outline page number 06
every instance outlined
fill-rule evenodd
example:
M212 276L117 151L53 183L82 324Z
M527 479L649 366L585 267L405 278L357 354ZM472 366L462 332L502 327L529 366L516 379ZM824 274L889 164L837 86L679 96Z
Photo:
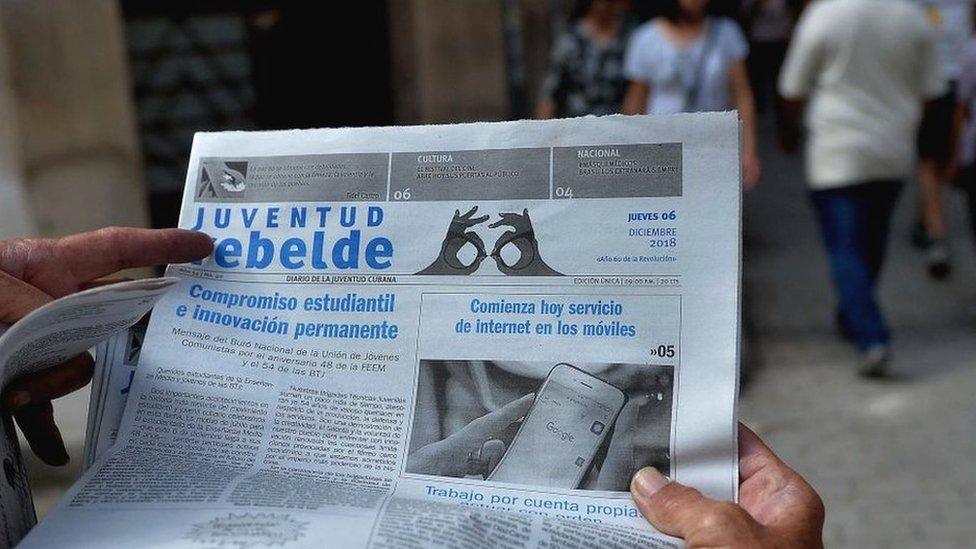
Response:
M394 191L393 195L393 199L399 201L406 201L411 199L411 190L409 187L401 190Z

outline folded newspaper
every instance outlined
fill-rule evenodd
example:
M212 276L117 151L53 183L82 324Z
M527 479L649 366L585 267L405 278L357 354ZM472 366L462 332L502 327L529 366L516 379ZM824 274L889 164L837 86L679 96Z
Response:
M105 338L113 338L138 322L176 280L165 278L125 282L91 289L61 298L36 309L12 326L0 324L0 387L6 387L9 382L22 376L38 372L85 352ZM9 547L22 538L36 521L31 503L30 490L13 423L8 415L2 414L3 431L0 435L0 457L3 463L3 479L0 483L0 547Z
M147 327L128 330L99 345L86 456L87 473L24 541L23 547L487 547L677 547L681 542L655 532L634 507L627 490L632 473L647 464L716 498L733 499L737 496L736 412L740 250L739 123L734 112L664 117L614 117L414 127L197 134L191 156L179 226L208 232L216 251L201 263L170 266L166 275L179 280L157 304Z

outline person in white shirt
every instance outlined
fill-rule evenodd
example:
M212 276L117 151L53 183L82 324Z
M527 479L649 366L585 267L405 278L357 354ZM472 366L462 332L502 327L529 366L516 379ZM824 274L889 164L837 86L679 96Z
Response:
M947 87L940 68L934 34L920 7L903 0L821 0L810 5L800 19L779 81L780 94L797 105L806 102L806 126L809 134L806 149L806 174L830 261L839 304L837 318L841 333L853 341L863 353L862 374L873 376L883 375L890 360L890 332L876 299L876 287L881 270L888 236L890 217L905 178L912 174L915 163L915 140L924 103L943 94Z
M753 93L749 83L746 61L749 50L748 43L737 23L727 18L708 16L709 0L661 0L663 15L634 30L624 58L624 74L629 82L623 105L623 114L665 114L736 109L743 123L743 184L747 190L756 185L760 176L760 166L756 146L756 117Z

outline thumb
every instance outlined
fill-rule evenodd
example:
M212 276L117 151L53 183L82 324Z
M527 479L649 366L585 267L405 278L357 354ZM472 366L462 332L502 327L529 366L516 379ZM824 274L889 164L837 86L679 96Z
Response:
M657 530L668 535L684 538L689 547L738 546L759 539L761 527L740 507L733 503L714 500L705 497L699 491L672 481L652 467L645 467L634 476L631 483L631 490L636 506Z
M499 433L513 423L524 417L534 402L535 393L531 393L510 402L498 409L474 420L456 434L465 444L474 443L480 444Z
M0 270L0 323L12 324L36 309L53 300L50 296L38 289Z

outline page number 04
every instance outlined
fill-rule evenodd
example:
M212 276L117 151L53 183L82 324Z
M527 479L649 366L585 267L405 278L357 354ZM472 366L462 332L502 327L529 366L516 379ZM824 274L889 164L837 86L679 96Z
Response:
M558 198L573 198L573 191L572 187L566 186L559 186L554 189L555 196Z

